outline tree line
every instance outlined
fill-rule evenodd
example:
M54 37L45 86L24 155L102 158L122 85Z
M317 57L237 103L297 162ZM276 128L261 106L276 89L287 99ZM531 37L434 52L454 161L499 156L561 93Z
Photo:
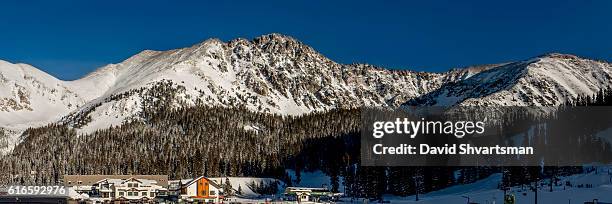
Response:
M164 88L153 89L155 93L148 93L143 99L144 108L140 119L127 122L120 126L106 129L80 136L70 125L58 123L26 130L21 137L22 142L10 153L0 158L0 184L59 184L64 174L167 174L171 179L192 178L203 175L211 177L240 176L271 177L279 179L290 185L300 185L301 172L321 170L330 177L330 189L335 192L345 192L347 196L357 197L380 198L384 194L392 194L400 196L417 195L459 184L472 183L496 173L503 173L500 190L512 186L526 186L535 181L550 179L554 184L560 176L582 172L581 167L494 167L486 166L464 167L369 167L360 165L360 109L343 109L306 114L299 116L284 116L252 112L240 107L211 107L200 104L193 106L173 106L175 90L163 84ZM594 96L580 97L575 101L568 102L567 106L610 105L611 94L607 91L601 91ZM253 185L254 189L263 192L279 191L263 184ZM295 178L291 178L287 173L288 168L296 171ZM602 141L594 141L588 144L595 144Z

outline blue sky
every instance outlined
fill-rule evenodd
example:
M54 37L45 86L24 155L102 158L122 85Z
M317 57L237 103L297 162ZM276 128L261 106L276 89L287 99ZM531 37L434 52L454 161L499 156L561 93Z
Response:
M331 59L341 63L368 63L396 69L410 69L424 71L443 71L453 67L519 60L550 52L561 52L610 61L612 52L612 1L491 1L323 1L139 1L9 1L0 1L0 59L31 64L61 79L70 80L78 78L102 65L119 62L144 49L163 50L186 47L212 37L229 40L239 37L250 39L260 35L275 32L292 36L314 48Z

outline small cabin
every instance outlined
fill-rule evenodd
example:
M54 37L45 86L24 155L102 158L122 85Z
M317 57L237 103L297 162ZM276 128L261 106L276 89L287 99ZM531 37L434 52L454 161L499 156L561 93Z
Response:
M319 202L322 198L326 198L331 199L334 195L332 192L325 188L317 188L297 187L288 187L285 191L285 196L295 199L295 201L300 202Z

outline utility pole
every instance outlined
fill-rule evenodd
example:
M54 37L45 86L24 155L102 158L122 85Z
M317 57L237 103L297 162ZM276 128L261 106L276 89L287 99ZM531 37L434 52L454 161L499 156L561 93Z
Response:
M503 196L504 200L507 194L508 187L506 181L508 179L507 177L508 175L506 174L510 171L506 169L502 166L502 175L501 184L503 192Z
M467 199L467 204L470 204L470 197L468 196L460 196Z
M534 203L537 204L538 204L538 179L536 179L534 189L535 194L534 199L535 197Z
M419 181L417 181L419 178L419 176L414 176L413 179L415 183L415 201L419 201Z
M420 187L421 186L423 177L421 173L420 172L420 168L417 168L417 169L413 177L414 182L415 186L415 201L419 201L419 197Z

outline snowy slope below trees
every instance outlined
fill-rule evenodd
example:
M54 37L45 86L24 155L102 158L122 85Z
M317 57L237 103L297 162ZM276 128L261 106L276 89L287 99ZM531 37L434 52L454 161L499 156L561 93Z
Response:
M554 186L552 193L547 184L548 180L543 180L545 185L538 190L538 203L582 203L596 199L602 202L612 202L612 181L609 173L612 169L611 167L599 167L598 171L584 174L578 174L565 177L561 177L560 184L564 184L568 180L574 187ZM501 174L494 174L489 177L471 184L459 185L428 193L420 196L420 201L415 201L415 196L400 197L390 196L386 196L384 200L389 200L393 203L416 203L421 204L438 203L459 204L466 203L467 199L463 196L470 197L470 202L481 203L503 203L503 192L497 188L501 180ZM522 204L535 203L535 195L533 191L528 190L527 186L523 189L519 186L515 186L507 194L514 194L517 202ZM594 188L576 187L581 184L592 184Z

